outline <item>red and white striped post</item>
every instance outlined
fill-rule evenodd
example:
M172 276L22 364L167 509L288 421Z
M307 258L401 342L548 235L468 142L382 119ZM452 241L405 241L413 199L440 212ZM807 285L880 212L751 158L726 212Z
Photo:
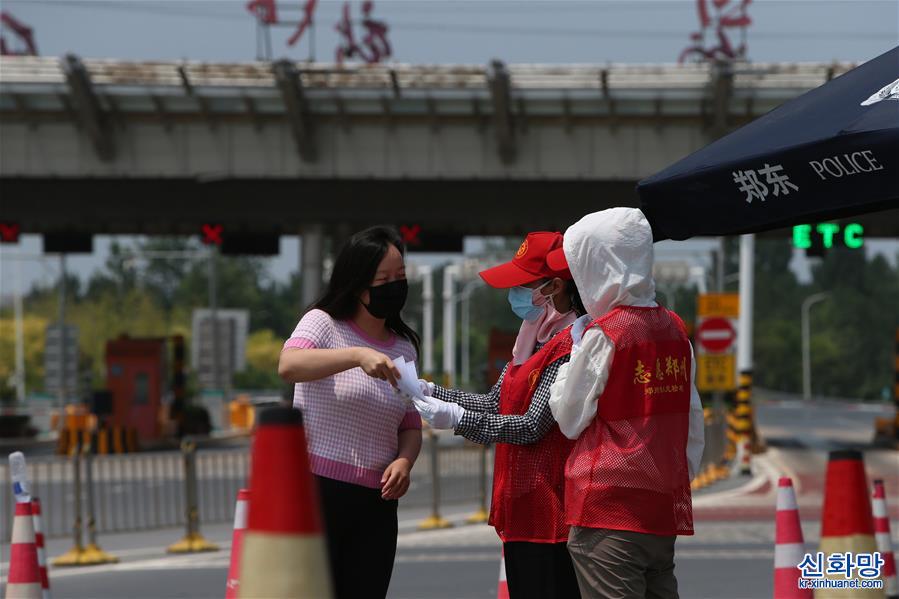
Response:
M32 510L34 531L41 585L42 595L42 599L51 599L45 545L42 522L41 502L39 498L33 496L32 501Z

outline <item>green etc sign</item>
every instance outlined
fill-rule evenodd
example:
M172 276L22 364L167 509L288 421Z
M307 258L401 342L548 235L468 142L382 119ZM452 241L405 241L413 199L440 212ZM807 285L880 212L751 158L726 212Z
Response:
M835 223L820 223L815 225L806 224L793 226L793 246L799 249L812 250L825 250L838 246L854 249L862 248L864 244L864 227L858 223L850 223L842 225Z

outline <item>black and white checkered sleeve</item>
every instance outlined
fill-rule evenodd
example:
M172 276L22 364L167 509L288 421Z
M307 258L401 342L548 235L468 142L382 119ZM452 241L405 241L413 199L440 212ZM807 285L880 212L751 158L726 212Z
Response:
M525 445L534 443L543 438L555 423L549 404L551 387L561 366L569 360L569 356L564 356L545 367L526 413L522 415L500 415L494 412L490 413L467 409L455 430L456 434L479 444L506 443Z
M459 405L467 411L468 410L485 413L496 413L498 409L501 386L509 363L507 363L495 385L485 394L470 393L462 390L442 387L435 384L431 394L439 400L455 403Z

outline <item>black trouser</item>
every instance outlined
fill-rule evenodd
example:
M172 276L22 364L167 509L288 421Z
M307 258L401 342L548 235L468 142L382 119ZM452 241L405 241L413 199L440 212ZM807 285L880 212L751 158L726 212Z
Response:
M316 476L319 489L331 570L336 599L385 599L392 574L397 542L397 500L382 500L380 490Z
M505 567L510 599L580 599L576 575L573 567L566 543L548 543L508 542L504 544Z

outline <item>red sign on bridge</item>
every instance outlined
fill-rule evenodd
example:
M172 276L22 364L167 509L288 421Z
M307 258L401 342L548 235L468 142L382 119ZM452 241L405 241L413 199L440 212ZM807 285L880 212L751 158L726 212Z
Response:
M202 237L201 239L203 244L210 245L221 245L222 243L223 226L220 224L211 224L207 223L202 225Z
M421 244L420 236L421 232L421 225L415 224L410 226L404 225L400 225L400 232L404 243L410 246L417 246Z

